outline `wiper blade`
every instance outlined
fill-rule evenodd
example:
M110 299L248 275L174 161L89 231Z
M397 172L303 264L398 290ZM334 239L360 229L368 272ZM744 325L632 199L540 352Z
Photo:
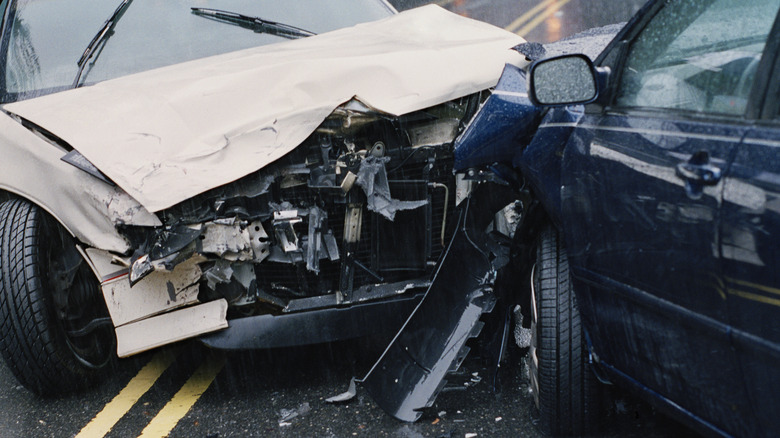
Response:
M134 0L123 0L116 9L111 16L107 19L88 45L78 61L77 64L79 68L75 79L73 83L73 87L76 88L80 81L87 63L100 45L105 43L110 36L113 35L113 30L117 22L124 13L128 5Z
M259 17L253 17L231 12L216 9L192 7L192 13L207 18L236 25L253 31L259 33L266 33L290 39L294 39L316 35L315 33L290 25L263 19Z

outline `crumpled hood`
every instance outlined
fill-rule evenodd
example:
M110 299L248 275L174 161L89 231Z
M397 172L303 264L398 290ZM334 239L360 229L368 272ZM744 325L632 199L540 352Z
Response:
M523 57L510 48L524 41L520 37L490 25L454 15L434 5L407 11L387 19L315 36L198 60L128 76L85 87L6 105L4 109L31 121L65 140L150 211L159 211L205 191L230 182L258 170L296 148L338 106L354 98L381 112L398 115L433 106L495 85L506 62L522 66Z

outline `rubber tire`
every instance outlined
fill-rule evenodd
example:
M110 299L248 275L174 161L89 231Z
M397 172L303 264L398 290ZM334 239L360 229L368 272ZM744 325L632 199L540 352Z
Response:
M48 266L50 258L66 249L53 247L58 239L52 237L51 232L60 232L59 224L38 207L24 200L14 199L0 204L0 351L8 367L23 386L40 395L50 395L67 393L90 385L103 378L105 369L115 356L114 351L101 353L111 358L105 363L98 362L93 366L80 360L73 345L66 336L63 324L55 312L51 284L46 275L54 271ZM83 281L91 275L93 299L101 301L96 305L106 308L101 296L94 297L97 281L91 272L80 272L74 281ZM83 262L79 269L89 269ZM114 348L110 341L106 348ZM110 339L101 333L102 339ZM61 235L67 236L63 229Z
M536 379L532 386L540 417L539 425L542 432L552 435L578 436L593 433L598 429L599 411L599 384L591 368L587 347L574 292L572 291L567 255L556 229L548 226L540 235L537 248L537 256L533 279L537 321L532 322L532 346L529 355L529 367L532 380Z

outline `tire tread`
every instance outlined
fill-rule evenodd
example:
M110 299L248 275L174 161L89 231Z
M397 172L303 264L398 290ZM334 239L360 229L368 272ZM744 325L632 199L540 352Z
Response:
M598 413L597 382L590 368L588 354L575 296L571 284L567 254L555 228L548 228L541 234L537 254L538 286L537 294L539 342L537 353L539 363L538 367L540 424L544 432L555 435L580 435L594 432L597 428Z
M45 267L41 266L42 255L42 232L44 213L39 207L20 199L14 199L0 204L0 336L0 350L8 367L21 384L36 393L47 395L71 391L83 385L87 376L73 357L69 357L63 349L64 335L59 338L52 308L51 298L46 292L43 282Z

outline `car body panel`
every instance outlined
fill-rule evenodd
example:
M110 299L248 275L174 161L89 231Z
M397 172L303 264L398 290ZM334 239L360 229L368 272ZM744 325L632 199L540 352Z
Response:
M749 393L751 411L763 430L777 430L778 425L773 407L780 403L780 378L776 372L780 353L780 273L775 267L780 255L780 249L772 237L780 233L780 210L778 206L780 190L780 162L777 158L780 145L780 132L776 119L750 130L744 139L724 180L724 203L722 208L721 247L723 274L722 292L728 296L730 324L734 327L734 346Z
M403 421L416 421L433 402L446 383L446 374L457 370L469 351L466 341L479 335L485 323L480 316L493 310L497 299L493 288L497 272L508 259L508 246L503 248L482 231L492 222L496 211L511 202L511 198L504 195L509 192L500 186L484 184L477 187L474 194L466 201L460 210L455 232L430 286L420 302L378 360L360 382L384 411Z
M116 225L121 224L147 226L157 226L161 224L159 220L123 191L115 187L101 182L88 174L61 160L66 151L28 129L6 114L0 114L0 148L3 158L0 162L0 189L28 199L43 207L61 223L80 241L87 245L121 253L129 250L129 243L117 232Z
M525 71L513 65L506 65L497 85L464 132L457 139L455 146L455 171L460 171L466 168L492 164L496 162L510 162L517 150L517 144L525 144L537 125L540 109L531 104L524 90L526 86Z
M725 430L747 430L749 411L746 394L743 385L718 385L740 373L729 335L730 328L726 297L720 292L719 211L722 204L722 184L695 187L676 173L676 167L691 161L695 154L706 151L712 164L724 169L747 129L739 125L724 126L720 123L688 123L663 117L644 118L636 114L616 115L608 114L584 115L574 129L563 154L560 186L563 226L575 287L590 338L601 361L624 372L654 391L703 417L713 416L718 427ZM690 366L692 357L708 357L707 363Z
M366 334L366 327L372 327L377 334L392 335L397 332L420 301L422 294L405 294L383 301L370 301L347 307L329 307L303 312L278 315L267 314L231 320L229 327L209 335L200 337L199 341L208 347L223 350L241 350L275 348L306 345L357 338Z
M117 348L117 356L125 357L143 352L161 346L218 330L228 328L227 316L228 302L224 299L223 299L185 307L177 310L123 325L116 328Z
M487 24L456 16L434 5L408 11L384 20L302 39L236 52L154 70L4 106L6 110L46 128L82 153L88 160L148 209L157 212L209 189L226 184L263 167L294 149L336 108L354 98L376 110L395 116L439 104L495 85L504 63L525 64L524 59L510 48L523 41L520 37Z
M757 312L749 307L735 308L735 290L747 296L768 279L766 273L736 286L726 267L735 254L750 258L750 232L733 228L737 215L725 216L724 205L742 213L761 208L762 193L746 181L726 178L735 156L744 155L745 141L762 143L750 137L763 82L754 80L774 53L762 53L778 9L778 2L757 2L748 6L721 1L710 3L648 3L645 16L620 37L625 39L600 56L602 70L611 72L610 87L603 87L598 103L585 107L585 114L569 138L562 158L560 183L542 190L561 192L561 215L577 296L595 356L608 369L702 426L720 434L766 435L777 429L775 414L756 410L757 403L764 405L772 399L765 390L773 380L770 363L776 360L778 350L757 340L735 323L735 310L744 321L756 321ZM729 23L737 10L751 23L743 32L719 33L714 23ZM770 227L762 228L763 237L773 243ZM771 323L764 318L760 331L771 332ZM652 63L646 56L660 56Z

